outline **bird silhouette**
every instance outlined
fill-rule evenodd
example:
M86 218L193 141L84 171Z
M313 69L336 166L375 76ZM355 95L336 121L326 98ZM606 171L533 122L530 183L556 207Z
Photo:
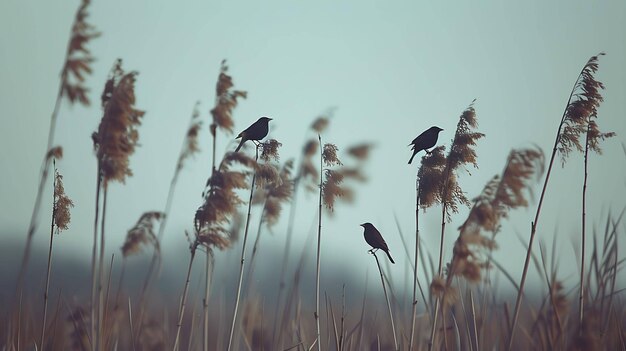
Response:
M411 164L413 160L417 153L425 149L427 153L431 153L426 149L432 148L436 144L438 137L439 132L444 130L438 127L433 126L422 133L415 138L408 146L412 145L413 154L407 164Z
M250 126L239 134L236 138L237 139L241 138L241 140L235 151L238 152L245 142L249 140L256 142L266 137L269 132L269 122L273 118L265 117L261 117L255 122Z
M365 240L372 248L369 252L375 252L374 250L380 249L384 251L387 255L391 263L395 263L389 252L389 249L386 243L381 234L372 224L368 222L369 223L364 223L360 225L364 228L364 236Z

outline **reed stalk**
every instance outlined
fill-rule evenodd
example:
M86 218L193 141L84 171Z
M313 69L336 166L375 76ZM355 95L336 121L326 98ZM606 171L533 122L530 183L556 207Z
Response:
M510 351L513 347L524 289L531 257L532 249L537 230L538 223L545 195L557 152L561 152L563 164L570 151L574 148L581 149L579 141L580 133L585 131L580 127L582 123L588 129L588 117L596 115L598 106L602 100L599 90L604 88L602 84L594 79L594 75L598 67L598 57L604 53L600 54L589 59L580 72L572 88L558 127L549 163L535 215L531 227L527 251L513 313L507 349Z
M323 180L323 155L321 137L319 134L318 138L320 150L320 178L319 189L318 212L318 223L316 263L316 281L315 310L314 315L316 326L316 337L315 341L317 346L318 351L321 351L321 339L319 314L320 290L320 273L321 251L322 218L322 202Z
M251 209L253 197L256 178L256 169L253 174L248 205L248 210L242 246L242 250L240 262L240 266L237 290L235 304L233 310L233 316L230 329L227 350L229 351L232 349L235 330L241 294L245 264L245 257L247 240L251 214ZM255 162L258 161L259 151L259 145L256 145Z
M381 266L380 265L379 260L374 250L369 251L375 258L380 276L383 289L389 314L391 325L394 342L394 350L398 351L399 349L396 331L395 326L391 304L389 299Z

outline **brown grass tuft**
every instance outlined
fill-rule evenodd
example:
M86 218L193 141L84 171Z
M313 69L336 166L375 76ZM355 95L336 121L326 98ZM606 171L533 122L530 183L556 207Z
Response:
M204 202L196 212L194 219L196 238L201 241L210 240L217 243L219 241L214 238L202 238L203 235L220 235L229 236L231 231L224 227L236 213L237 206L244 203L235 190L250 188L246 180L251 170L257 170L258 166L256 161L243 153L228 152L225 156L217 169L213 172L212 176L208 179L206 189L203 193ZM237 168L234 166L243 166L243 169Z
M602 154L602 150L600 144L603 141L609 138L616 136L616 133L610 132L605 133L600 131L597 123L594 119L590 119L588 126L587 136L589 149L597 153L598 154Z
M333 170L325 170L325 180L322 185L323 202L326 208L331 211L334 209L334 205L337 198L342 198L346 201L351 201L354 195L352 190L348 188L341 186L344 179L343 173Z
M562 163L564 163L569 155L573 150L584 151L583 146L580 140L587 130L587 124L590 118L597 115L597 109L603 100L600 91L604 89L604 85L600 82L596 80L594 76L598 69L598 60L604 53L591 57L583 68L574 86L572 94L561 123L562 127L558 143L558 150L562 158Z
M507 217L510 210L527 206L533 183L542 177L544 169L544 155L540 148L527 148L529 149L514 150L509 154L505 168L500 176L494 176L485 186L480 195L473 200L474 204L467 218L459 229L459 236L454 245L453 256L448 272L448 285L454 275L461 276L471 282L479 282L481 275L481 271L487 264L482 251L486 250L490 251L496 248L496 244L493 238L500 228L500 220Z
M260 157L262 161L269 162L272 160L279 161L279 155L278 150L283 144L274 139L271 139L261 143L261 153Z
M257 176L256 185L257 188L263 188L268 185L273 186L280 185L282 182L278 168L276 165L268 163L259 163L256 168L256 178Z
M87 21L88 14L87 9L90 3L90 0L83 0L76 14L71 33L71 38L67 50L66 57L66 61L61 74L62 79L61 94L66 97L72 103L78 102L86 106L91 103L87 95L89 90L84 84L85 80L85 76L92 73L91 63L95 60L86 46L90 40L100 36L100 33L90 24Z
M444 178L441 191L442 193L442 200L448 221L450 220L450 211L457 214L459 205L464 205L469 206L470 202L465 195L457 181L458 174L457 173L460 168L470 164L477 168L476 153L474 149L477 140L483 138L485 134L472 131L478 126L473 101L467 109L463 111L460 117L450 151L447 157L446 166L443 172Z
M74 206L73 202L65 193L64 187L62 179L63 179L62 175L57 171L55 175L54 194L53 212L55 229L57 234L62 230L67 230L71 219L70 208Z
M102 177L105 183L114 180L124 183L127 176L132 176L132 172L129 166L129 157L133 154L138 142L139 135L137 129L145 112L135 108L135 95L134 91L137 72L124 73L121 64L121 60L117 60L102 95L102 104L104 112L97 132L92 135Z
M62 159L63 155L63 149L61 146L57 146L52 148L47 152L46 157L46 159L49 160L53 158L58 160Z
M322 155L322 159L325 165L329 167L336 165L342 165L342 164L337 155L337 153L338 149L336 145L332 144L325 144L323 148Z
M348 154L358 160L364 160L368 159L372 149L375 145L371 143L362 143L364 144L359 144L351 147L347 149Z
M433 278L430 287L431 294L440 298L443 298L444 303L447 305L452 305L457 301L458 297L458 293L455 288L450 286L446 286L446 281L443 277L440 276Z
M267 184L264 189L263 194L265 200L263 211L263 220L271 229L278 221L284 204L291 200L293 192L293 182L292 178L293 160L288 160L282 167L279 173L279 181Z
M439 146L430 151L432 152L422 157L421 165L418 171L419 185L419 201L420 207L424 210L438 203L441 203L441 191L446 163L446 158L444 154L445 150L445 146Z
M311 125L311 129L317 133L319 134L321 133L328 128L330 122L329 118L324 116L319 116L321 117L316 118L312 124Z
M231 241L228 237L228 234L218 228L212 227L214 228L204 228L201 232L197 233L197 238L199 242L209 249L214 248L221 250L227 249L231 245Z
M227 73L228 67L224 59L221 64L217 85L216 83L216 103L213 109L210 111L213 118L213 125L215 125L221 129L232 134L234 125L232 117L232 113L235 107L237 106L239 97L245 99L247 96L247 91L233 90L234 84L231 77ZM215 133L215 128L211 128L212 133Z
M128 230L126 238L121 250L124 257L141 252L142 246L145 245L150 245L154 246L156 252L160 252L159 242L154 231L154 224L164 218L165 214L163 212L152 211L143 213L134 226L129 230Z

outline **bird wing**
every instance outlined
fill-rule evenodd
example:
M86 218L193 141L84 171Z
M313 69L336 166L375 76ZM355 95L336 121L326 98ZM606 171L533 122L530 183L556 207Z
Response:
M388 250L388 246L380 233L377 228L373 227L372 228L372 237L376 242L379 246L378 248L385 250Z
M241 138L246 136L256 123L256 122L250 126L241 132L240 132L236 138L236 139Z
M418 142L422 141L421 140L427 132L429 130L426 130L417 136L409 145L413 145L415 146Z

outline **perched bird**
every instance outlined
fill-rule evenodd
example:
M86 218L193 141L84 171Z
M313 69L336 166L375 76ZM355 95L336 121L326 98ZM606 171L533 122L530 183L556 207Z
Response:
M373 250L381 249L386 253L391 263L395 263L389 252L389 249L385 241L379 231L372 224L368 222L369 223L364 223L360 225L364 228L364 237L366 241L373 248L369 251L374 252Z
M261 117L254 123L246 129L239 134L235 139L242 138L238 146L235 151L237 153L246 141L251 140L254 142L259 141L267 136L269 129L269 122L273 118L265 117Z
M430 152L426 149L432 148L436 144L438 137L439 132L444 130L438 127L433 126L422 133L413 140L409 146L412 145L413 154L407 164L411 164L413 159L417 153L425 149L428 154Z

